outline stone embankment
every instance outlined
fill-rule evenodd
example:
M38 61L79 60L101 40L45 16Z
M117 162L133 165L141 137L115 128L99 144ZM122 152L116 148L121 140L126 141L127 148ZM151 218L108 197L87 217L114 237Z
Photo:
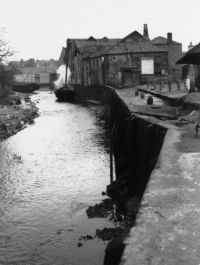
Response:
M27 124L33 123L34 119L38 116L38 110L35 104L36 103L31 102L31 101L28 95L26 95L19 93L12 93L6 97L0 99L0 141L3 140L16 133L25 127L26 123Z
M127 215L131 217L128 233L121 235L110 242L106 250L105 264L121 264L125 265L158 264L199 264L200 257L199 253L199 235L200 227L199 223L200 201L198 197L200 184L198 176L200 169L200 135L196 129L199 119L199 106L200 98L199 93L186 95L179 100L175 97L167 98L174 105L170 106L163 101L159 101L157 97L153 97L153 105L147 105L147 99L151 94L141 95L135 97L135 91L131 89L116 90L107 86L107 103L109 111L109 123L111 135L111 150L115 164L115 170L116 174L112 183L107 189L107 193L117 203L119 212L125 210ZM122 259L116 257L123 252ZM174 102L182 104L175 106Z

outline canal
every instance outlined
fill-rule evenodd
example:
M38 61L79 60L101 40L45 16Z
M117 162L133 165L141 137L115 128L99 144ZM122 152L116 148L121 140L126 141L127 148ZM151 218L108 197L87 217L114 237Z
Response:
M0 265L98 265L103 264L104 250L107 244L96 237L92 240L82 241L83 245L78 248L79 237L89 235L94 236L96 229L113 226L108 220L99 218L88 219L86 213L87 207L98 203L102 200L101 193L109 183L109 155L104 144L104 131L96 122L95 114L83 106L73 104L56 102L54 94L49 91L40 91L31 97L37 103L40 113L34 124L29 126L15 135L0 143L0 261Z

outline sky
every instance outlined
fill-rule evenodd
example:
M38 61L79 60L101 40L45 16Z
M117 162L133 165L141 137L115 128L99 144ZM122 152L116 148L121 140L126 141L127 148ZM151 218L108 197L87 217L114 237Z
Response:
M66 46L66 38L86 38L93 36L96 38L101 38L105 36L109 38L122 38L135 30L143 34L143 24L148 24L149 35L151 39L160 36L166 37L168 32L173 32L173 40L177 41L183 44L183 50L186 51L190 42L196 44L200 42L200 17L199 13L200 7L200 0L104 0L0 0L0 28L6 28L6 34L2 37L6 39L16 52L12 60L35 58L36 59L58 59L62 48Z

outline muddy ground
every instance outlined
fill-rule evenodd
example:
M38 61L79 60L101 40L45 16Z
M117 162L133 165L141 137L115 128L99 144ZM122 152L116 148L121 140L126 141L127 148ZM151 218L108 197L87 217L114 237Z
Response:
M10 136L14 135L16 133L22 129L27 125L25 124L30 124L34 122L34 117L35 119L38 115L38 110L35 104L36 103L31 102L30 97L27 95L19 93L14 93L15 92L12 93L6 97L2 98L0 98L0 141L4 140Z

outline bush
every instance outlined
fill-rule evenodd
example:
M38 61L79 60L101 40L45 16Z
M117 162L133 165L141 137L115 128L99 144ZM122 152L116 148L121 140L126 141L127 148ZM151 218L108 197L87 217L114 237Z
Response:
M10 92L13 85L13 72L12 68L9 68L8 66L1 64L0 65L0 97L2 97L7 96Z

